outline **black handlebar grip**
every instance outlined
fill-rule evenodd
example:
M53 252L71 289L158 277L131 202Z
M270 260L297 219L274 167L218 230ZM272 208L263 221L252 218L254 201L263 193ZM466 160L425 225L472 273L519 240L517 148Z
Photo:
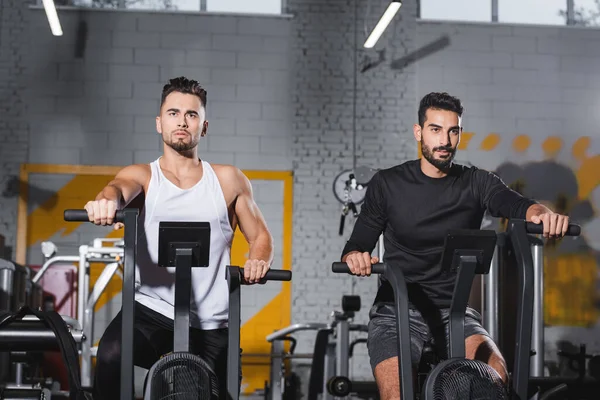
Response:
M337 273L345 273L350 274L350 270L346 262L334 262L332 265L332 272ZM376 263L378 264L373 264L371 267L371 273L376 274L383 274L384 272L384 264L382 263Z
M531 222L526 222L526 229L527 233L534 234L543 234L543 223L537 224ZM579 236L581 233L581 227L576 224L569 224L566 234L566 236Z
M264 281L291 281L292 277L292 272L288 270L274 269L269 269L265 275L262 279ZM244 272L244 268L240 268L240 272L243 277Z
M68 209L64 211L64 220L70 222L89 222L88 212L84 209ZM124 222L124 212L120 210L116 212L114 222Z

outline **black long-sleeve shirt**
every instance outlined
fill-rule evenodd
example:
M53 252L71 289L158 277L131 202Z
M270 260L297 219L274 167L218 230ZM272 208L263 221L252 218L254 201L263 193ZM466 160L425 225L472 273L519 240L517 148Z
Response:
M441 274L441 262L445 237L450 229L480 229L485 209L494 217L525 219L527 210L535 201L525 198L509 188L497 175L481 169L454 164L446 177L440 178L430 178L422 172L419 160L413 160L394 167L377 172L367 186L366 195L352 233L343 251L342 256L351 251L372 252L382 232L384 236L384 261L394 267L402 267L408 287L411 306L423 310L431 307L446 308L450 306L456 275ZM393 291L388 282L383 279L374 302L393 302Z

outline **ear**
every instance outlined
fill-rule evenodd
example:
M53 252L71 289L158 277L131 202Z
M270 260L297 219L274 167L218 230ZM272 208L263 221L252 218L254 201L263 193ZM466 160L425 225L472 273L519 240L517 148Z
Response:
M160 116L157 116L156 119L156 129L158 134L162 134L161 120Z
M421 142L422 136L422 129L420 125L418 124L414 124L413 127L413 132L415 139L417 142Z
M201 137L203 137L207 135L208 123L208 122L206 119L203 124L203 127L201 133Z

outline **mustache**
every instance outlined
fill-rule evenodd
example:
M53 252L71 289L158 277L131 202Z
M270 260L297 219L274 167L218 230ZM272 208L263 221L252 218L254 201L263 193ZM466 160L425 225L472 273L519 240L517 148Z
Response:
M455 149L454 149L450 146L441 146L433 148L432 152L439 151L445 151L449 153L454 153Z
M172 133L183 132L188 133L186 134L190 134L190 132L185 129L177 129L173 131L172 132Z

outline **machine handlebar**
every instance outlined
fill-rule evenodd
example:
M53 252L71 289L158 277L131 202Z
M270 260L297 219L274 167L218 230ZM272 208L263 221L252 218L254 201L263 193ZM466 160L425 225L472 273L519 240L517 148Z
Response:
M534 234L543 234L543 224L536 224L532 222L526 222L526 229L527 233ZM566 236L579 236L581 233L581 227L576 224L569 224L566 234Z
M70 222L89 222L88 212L84 209L65 209L64 212L64 220ZM115 215L114 222L124 222L124 213L122 210L118 210Z
M332 265L332 272L337 273L345 273L349 274L351 273L347 263L343 262L334 262ZM371 273L378 274L383 274L384 272L384 264L382 263L376 263L378 264L373 264L371 267Z

